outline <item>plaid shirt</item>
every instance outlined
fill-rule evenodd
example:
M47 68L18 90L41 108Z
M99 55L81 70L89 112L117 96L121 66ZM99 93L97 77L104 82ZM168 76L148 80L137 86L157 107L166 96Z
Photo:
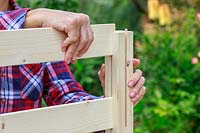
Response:
M77 102L85 100L97 99L98 97L89 94L85 92L79 83L75 81L70 70L68 65L63 61L58 62L49 62L37 64L33 64L14 66L0 67L0 113L4 113L17 111L30 109L37 108L41 107L42 99L43 97L48 106L49 106L67 103ZM10 0L10 6L14 8L10 11L0 12L0 30L11 30L23 28L23 25L25 20L25 16L29 9L27 8L22 9L16 4L14 0Z

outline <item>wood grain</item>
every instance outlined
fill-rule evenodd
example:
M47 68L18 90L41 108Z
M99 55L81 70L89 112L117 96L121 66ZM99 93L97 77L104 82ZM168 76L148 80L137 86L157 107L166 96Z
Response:
M82 102L56 106L49 107L38 109L24 111L5 114L1 114L0 117L1 126L4 125L4 129L0 128L0 133L84 133L96 131L101 130L109 129L113 127L112 114L112 98L104 98L106 99L102 99Z
M41 62L56 61L63 60L64 58L64 54L61 50L60 46L63 41L66 37L66 35L50 28L35 28L33 29L28 29L8 31L0 31L0 66L6 66L24 64L29 64ZM84 55L82 58L96 57L103 56L112 55L112 48L114 37L115 25L113 24L103 24L101 25L94 25L93 24L92 29L94 32L94 41L90 48L89 49Z

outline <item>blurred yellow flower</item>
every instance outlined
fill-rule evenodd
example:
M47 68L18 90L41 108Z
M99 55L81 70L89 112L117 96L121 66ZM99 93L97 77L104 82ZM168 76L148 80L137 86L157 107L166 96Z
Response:
M171 14L170 9L168 4L162 4L161 6L160 4L159 11L159 24L162 25L169 25L171 22Z
M149 19L154 20L158 19L158 12L159 4L159 0L148 0L147 7L148 5L148 15Z

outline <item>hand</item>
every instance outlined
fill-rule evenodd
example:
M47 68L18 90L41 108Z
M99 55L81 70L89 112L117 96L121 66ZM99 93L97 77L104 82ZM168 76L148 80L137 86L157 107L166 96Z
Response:
M130 81L129 79L128 84L128 85L131 90L130 91L129 95L132 101L134 106L141 100L146 91L146 88L143 86L145 82L145 78L142 75L142 71L138 69L132 74ZM101 68L98 73L99 78L101 82L102 87L104 90L105 86L105 64L102 64ZM134 58L132 61L134 68L138 66L140 64L140 60Z
M93 38L93 33L90 24L90 20L88 16L84 14L78 13L67 12L63 11L46 9L38 9L28 12L28 13L26 17L25 26L30 28L37 27L51 27L59 31L64 32L66 33L67 37L64 41L61 46L62 51L65 52L65 60L68 64L71 63L75 63L78 57L82 56L88 49L93 41L94 37ZM35 16L40 16L38 17Z

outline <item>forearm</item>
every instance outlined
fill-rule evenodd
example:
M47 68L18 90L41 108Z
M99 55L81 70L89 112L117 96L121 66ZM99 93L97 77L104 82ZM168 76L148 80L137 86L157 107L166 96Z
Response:
M8 2L9 4L9 1L7 0L0 0L0 11L4 11L8 10L9 6Z
M33 9L35 10L31 10L27 12L24 24L24 28L37 28L42 27L43 18L44 14L43 16L45 10L43 9Z

